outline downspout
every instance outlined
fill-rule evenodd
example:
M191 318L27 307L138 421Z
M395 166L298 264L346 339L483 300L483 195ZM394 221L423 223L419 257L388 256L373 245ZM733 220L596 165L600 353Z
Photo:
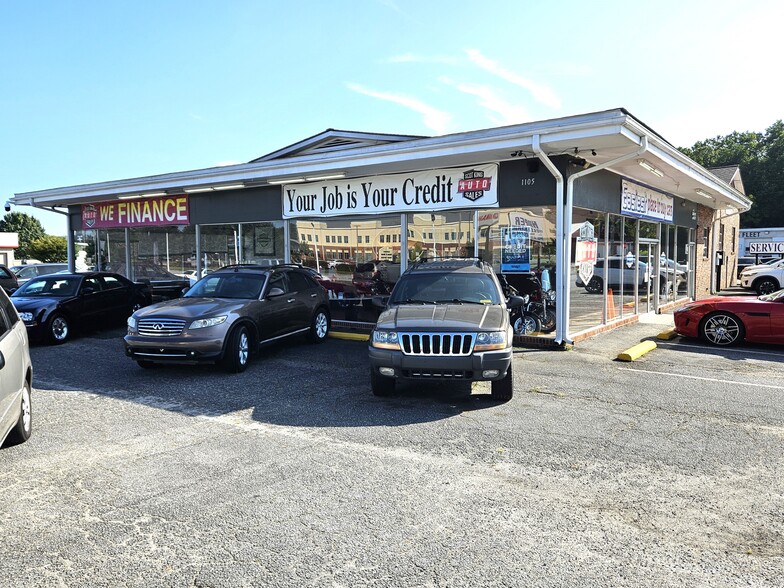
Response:
M565 219L569 219L569 225L563 224L564 233L561 237L564 242L564 256L561 260L564 268L570 268L571 258L571 222L573 211L574 184L577 179L615 165L629 159L639 157L648 150L648 138L644 134L640 139L640 147L635 151L570 175L567 180L566 200L563 214ZM556 319L557 325L561 325L563 329L560 334L562 340L571 343L568 339L568 332L570 311L570 290L568 280L562 294L558 294ZM559 275L565 270L559 270Z
M564 342L565 338L564 322L561 317L564 304L560 301L564 300L564 291L568 292L569 282L562 278L562 268L569 265L563 265L564 244L563 239L564 230L563 226L565 221L563 207L564 179L561 173L541 148L539 133L532 136L532 148L537 157L554 177L556 181L556 263L557 267L556 276L556 298L558 302L556 309L556 327L555 342L560 345Z

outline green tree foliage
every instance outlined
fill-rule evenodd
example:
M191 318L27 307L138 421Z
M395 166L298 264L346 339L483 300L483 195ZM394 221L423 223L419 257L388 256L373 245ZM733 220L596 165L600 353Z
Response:
M5 214L4 218L0 222L0 232L18 232L19 246L15 254L16 258L22 260L35 257L29 251L30 243L45 236L45 232L39 220L32 216L21 212L10 212Z
M784 227L784 124L780 119L763 133L745 132L735 132L728 135L697 142L690 148L680 148L684 153L705 167L717 167L733 165L739 166L747 195L753 200L752 208L740 217L741 227L747 228L762 227Z
M64 237L46 235L31 242L28 246L29 256L42 262L48 263L63 262L67 261L67 239Z

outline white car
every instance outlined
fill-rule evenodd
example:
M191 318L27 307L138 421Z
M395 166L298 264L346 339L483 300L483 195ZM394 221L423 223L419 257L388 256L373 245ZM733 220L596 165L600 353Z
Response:
M24 442L30 437L32 429L31 395L32 387L32 369L27 331L14 306L4 291L0 288L0 444L10 445Z
M740 284L742 288L755 290L759 295L768 294L780 289L784 283L784 260L778 260L768 264L752 266L745 268L740 275Z

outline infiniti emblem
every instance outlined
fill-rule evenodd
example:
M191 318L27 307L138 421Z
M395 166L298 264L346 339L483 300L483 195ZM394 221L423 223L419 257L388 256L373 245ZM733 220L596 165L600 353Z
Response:
M152 327L154 330L159 331L163 329L163 325L160 323L155 323Z

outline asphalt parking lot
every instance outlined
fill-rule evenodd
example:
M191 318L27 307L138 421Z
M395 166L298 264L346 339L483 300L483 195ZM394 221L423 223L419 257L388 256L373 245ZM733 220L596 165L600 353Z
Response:
M0 562L4 586L472 586L782 586L784 562L784 349L758 346L726 351L675 338L631 364L614 360L621 350L658 334L662 325L636 324L583 341L570 351L519 349L514 356L516 396L507 404L490 401L488 386L407 388L389 400L371 396L365 344L332 339L319 346L299 342L264 351L243 374L229 376L210 367L171 367L145 371L123 356L120 330L84 335L60 347L34 346L34 432L28 444L0 450Z

